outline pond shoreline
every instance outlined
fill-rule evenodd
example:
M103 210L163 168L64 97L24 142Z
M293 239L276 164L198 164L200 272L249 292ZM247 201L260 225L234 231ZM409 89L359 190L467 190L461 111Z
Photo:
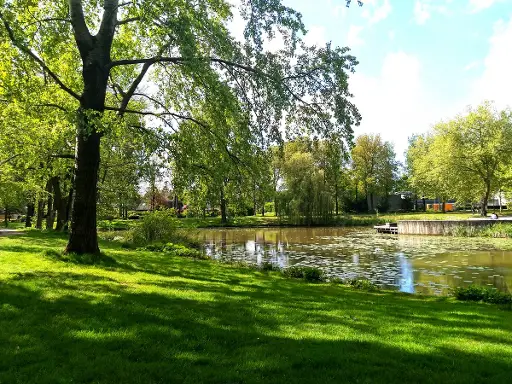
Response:
M269 264L282 269L292 266L313 267L323 270L327 279L351 280L360 278L369 280L381 287L412 293L432 293L436 295L446 295L449 288L471 284L491 285L502 290L508 290L512 283L512 254L511 245L504 239L478 238L473 239L436 236L407 236L380 235L366 227L351 228L333 227L276 227L272 228L212 228L196 229L197 241L202 242L206 255L220 261L247 263L259 267Z

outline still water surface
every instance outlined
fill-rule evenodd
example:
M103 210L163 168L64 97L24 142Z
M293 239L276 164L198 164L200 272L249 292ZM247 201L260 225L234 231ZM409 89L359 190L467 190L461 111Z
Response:
M241 261L258 265L269 262L282 268L294 265L307 266L314 266L322 269L329 278L347 279L357 277L365 277L385 288L390 288L410 293L448 295L450 287L473 284L493 286L503 291L512 291L512 252L508 243L484 239L413 236L400 236L376 234L372 228L253 228L251 229L208 229L200 230L198 236L204 243L205 252L213 258L234 261ZM509 248L505 251L499 248Z

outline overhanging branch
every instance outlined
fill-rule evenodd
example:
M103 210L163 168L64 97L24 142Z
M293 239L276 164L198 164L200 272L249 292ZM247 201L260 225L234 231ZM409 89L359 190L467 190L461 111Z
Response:
M14 155L4 160L0 161L0 166L1 166L8 163L16 158L21 156L21 154L18 154Z
M0 13L0 17L8 34L9 38L13 44L15 46L24 53L31 57L36 63L38 63L45 72L66 92L79 101L80 96L62 82L58 76L46 65L42 59L37 56L34 52L17 40L11 27L9 23L5 18L1 11Z

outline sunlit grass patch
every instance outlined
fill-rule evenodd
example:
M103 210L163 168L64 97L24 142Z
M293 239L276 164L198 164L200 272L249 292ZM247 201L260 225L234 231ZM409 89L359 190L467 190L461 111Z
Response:
M33 232L16 238L0 238L0 383L52 383L56 382L135 383L179 382L188 383L317 383L361 382L384 383L400 382L465 383L480 382L509 383L512 366L512 313L491 305L393 293L385 291L374 292L325 283L307 283L302 280L285 278L279 271L265 271L188 258L167 253L124 249L116 242L102 242L102 252L116 260L116 265L90 265L58 260L65 245L65 237Z

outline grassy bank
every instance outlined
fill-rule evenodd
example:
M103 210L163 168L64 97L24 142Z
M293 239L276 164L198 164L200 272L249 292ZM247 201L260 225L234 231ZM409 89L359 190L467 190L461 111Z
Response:
M367 292L326 284L311 284L268 273L221 264L156 253L126 250L111 242L103 242L101 246L106 255L116 259L117 263L110 266L89 266L60 261L49 256L65 247L65 239L59 236L29 232L18 237L0 239L0 383L154 383L167 382L200 383L325 383L356 382L475 383L480 382L509 383L512 366L512 312L501 310L495 306L383 292Z
M341 215L333 218L322 226L369 226L381 224L388 222L396 222L400 220L461 220L480 216L469 213L450 212L448 213L422 213L396 213L375 215L366 214ZM227 223L222 223L220 217L198 218L179 218L178 225L183 228L203 228L226 227L260 227L293 226L298 224L287 218L280 218L270 214L265 216L258 215L254 216L231 217ZM103 230L125 230L138 223L136 220L115 220L111 221L103 220L99 222L99 228Z

